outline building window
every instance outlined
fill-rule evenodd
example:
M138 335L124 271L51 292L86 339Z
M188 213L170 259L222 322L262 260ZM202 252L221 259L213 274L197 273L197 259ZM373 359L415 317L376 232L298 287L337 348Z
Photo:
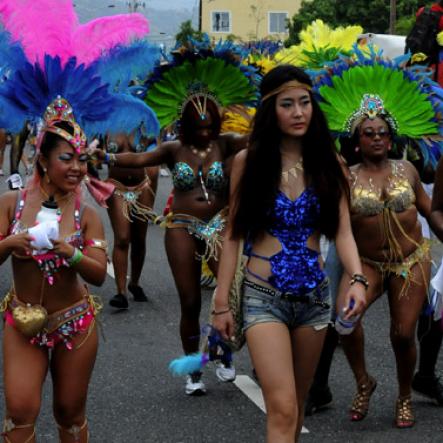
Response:
M217 33L217 32L222 33L231 33L231 16L230 12L224 11L212 11L212 32Z
M288 33L287 26L288 12L269 12L269 32L270 34L275 33Z

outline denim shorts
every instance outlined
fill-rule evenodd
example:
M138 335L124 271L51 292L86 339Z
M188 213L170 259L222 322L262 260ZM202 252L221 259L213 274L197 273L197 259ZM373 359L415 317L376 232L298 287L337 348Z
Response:
M246 330L250 327L259 323L274 322L283 323L291 330L298 327L311 326L317 329L321 329L329 324L331 317L331 298L328 277L323 282L319 284L317 288L310 292L302 296L292 295L285 294L279 291L270 289L246 280L243 286L243 329ZM250 286L251 282L254 287Z

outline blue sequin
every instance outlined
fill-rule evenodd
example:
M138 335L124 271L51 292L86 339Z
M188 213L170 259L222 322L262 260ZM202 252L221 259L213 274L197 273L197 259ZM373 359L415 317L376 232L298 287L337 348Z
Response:
M305 294L316 288L324 279L325 275L320 266L318 259L319 253L306 246L307 239L314 233L320 213L320 207L318 198L313 189L309 186L296 200L292 201L282 191L278 192L271 215L271 223L268 232L279 240L282 249L277 253L269 257L272 275L268 278L269 283L278 290L285 293L300 294Z
M193 189L199 185L197 178L192 168L186 162L177 162L172 170L172 179L174 187L182 191L188 191ZM227 180L224 174L223 167L223 163L219 161L215 161L210 167L206 175L206 188L215 192L219 192L224 190L227 184Z

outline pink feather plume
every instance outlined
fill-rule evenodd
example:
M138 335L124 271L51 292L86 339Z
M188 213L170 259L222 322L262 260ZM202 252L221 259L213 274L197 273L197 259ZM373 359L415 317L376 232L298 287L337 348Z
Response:
M13 40L20 42L29 61L33 63L43 61L45 54L58 55L64 63L72 56L76 56L79 63L91 64L105 52L117 45L125 45L137 38L143 38L149 31L149 22L142 14L124 14L97 18L85 24L80 25L71 0L0 0L0 19L5 28L12 36Z
M75 45L75 52L79 61L87 65L91 63L113 47L120 44L125 45L129 43L136 38L144 38L149 31L149 27L148 20L141 14L124 14L98 18L78 27L73 36L73 41Z
M78 20L71 0L0 0L0 10L1 20L5 28L12 36L13 40L18 41L22 44L28 59L32 63L43 60L45 54L59 55L64 62L73 55L72 36L74 31L78 26Z

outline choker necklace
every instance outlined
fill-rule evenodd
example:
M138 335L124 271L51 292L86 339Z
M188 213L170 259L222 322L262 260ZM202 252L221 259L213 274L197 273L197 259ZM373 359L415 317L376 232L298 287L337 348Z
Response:
M281 175L284 181L287 182L289 181L289 177L292 176L295 178L299 177L298 176L298 172L297 171L303 172L304 171L303 164L302 160L298 160L293 167L286 171L282 171Z
M205 159L210 152L211 154L212 148L212 143L210 143L207 148L203 149L198 149L192 145L190 146L191 148L191 152L195 155L199 156L201 159Z

